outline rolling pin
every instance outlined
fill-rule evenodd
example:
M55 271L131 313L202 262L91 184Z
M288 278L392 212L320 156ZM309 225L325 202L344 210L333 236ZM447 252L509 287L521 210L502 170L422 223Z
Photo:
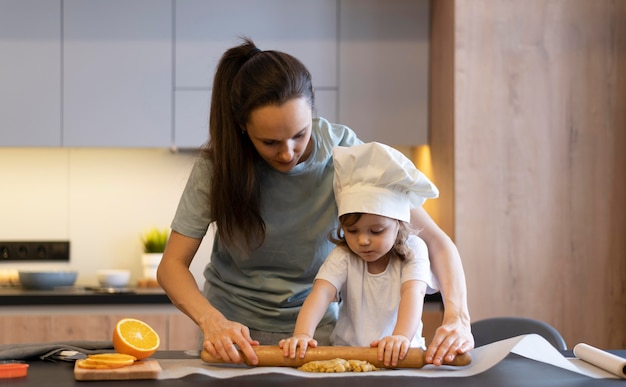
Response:
M360 360L369 362L378 368L387 368L382 361L378 361L377 348L365 347L337 346L321 346L314 348L308 348L304 358L297 357L293 358L283 356L283 350L277 346L259 345L253 347L259 360L256 366L283 367L292 367L297 368L310 361L329 360L337 358L348 360ZM404 359L398 361L398 365L392 368L421 368L425 365L424 358L424 351L420 348L410 348ZM470 364L471 360L471 356L467 353L461 355L457 355L451 363L444 362L445 365L464 366ZM201 359L207 363L224 363L224 361L213 357L205 349L201 353ZM253 366L243 353L243 351L238 351L243 360L246 365Z

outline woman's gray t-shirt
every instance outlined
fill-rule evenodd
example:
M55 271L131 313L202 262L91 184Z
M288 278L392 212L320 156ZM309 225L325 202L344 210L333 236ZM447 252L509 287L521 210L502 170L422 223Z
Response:
M342 125L332 124L321 118L315 118L312 125L312 138L314 149L310 157L287 173L278 172L264 162L257 169L261 177L261 213L266 225L265 243L251 253L233 247L229 249L222 245L216 235L210 262L204 270L205 281L204 296L230 320L236 321L254 329L271 332L292 332L301 306L310 291L317 271L334 246L328 239L328 233L337 226L337 210L333 193L333 175L332 149L336 146L350 146L361 143L353 131ZM171 226L177 232L192 238L203 238L212 219L208 205L209 189L212 171L208 161L200 158L194 165ZM320 324L328 323L336 318L336 305L332 304Z

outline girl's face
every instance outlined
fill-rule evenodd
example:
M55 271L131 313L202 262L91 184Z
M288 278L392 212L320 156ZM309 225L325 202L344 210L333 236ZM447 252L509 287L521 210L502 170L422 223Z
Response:
M305 98L294 98L281 105L269 105L253 110L246 126L246 130L250 139L260 156L272 167L281 172L288 172L298 164L306 160L310 155L312 147L310 143L312 118L312 110Z
M370 214L362 214L358 221L354 224L343 228L344 236L349 248L367 262L373 262L384 256L391 250L396 240L399 229L399 223L397 220L378 215Z

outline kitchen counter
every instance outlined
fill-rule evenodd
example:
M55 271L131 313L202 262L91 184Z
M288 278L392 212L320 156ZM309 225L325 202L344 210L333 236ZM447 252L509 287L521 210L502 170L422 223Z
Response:
M111 292L106 289L102 289L94 287L76 287L57 288L52 290L27 290L20 287L0 287L0 306L25 306L48 305L112 305L135 304L171 304L169 298L161 288L129 288ZM425 303L442 303L440 293L430 295L426 295Z
M143 304L170 304L170 300L162 289L158 288L130 288L111 290L94 287L74 287L58 288L51 290L29 290L18 287L4 287L0 289L0 305L5 306L24 306L47 305L98 305Z
M116 322L122 318L137 318L150 324L162 336L162 350L178 350L198 347L199 330L194 322L176 308L161 289L136 288L122 293L110 293L100 292L91 288L58 288L54 290L26 290L16 287L10 288L0 288L0 344L55 341L62 340L108 340ZM424 336L431 338L442 319L442 305L436 294L423 308Z
M23 378L7 379L12 386L28 387L50 385L61 387L95 384L99 386L183 386L199 384L207 386L269 386L273 387L298 385L303 387L323 385L329 387L357 384L361 387L378 387L382 385L405 386L505 386L509 387L524 386L626 386L626 381L619 379L594 379L559 368L522 357L511 353L501 362L484 372L473 376L460 378L454 377L433 378L421 377L404 377L383 376L379 377L358 375L338 378L304 378L276 373L270 374L243 376L227 379L219 379L197 374L193 374L180 379L158 380L109 381L85 382L74 380L72 363L58 362L54 363L39 360L27 361L30 365L27 376ZM182 351L159 351L154 355L154 359L193 359ZM611 352L626 358L626 350ZM572 356L570 351L567 355Z

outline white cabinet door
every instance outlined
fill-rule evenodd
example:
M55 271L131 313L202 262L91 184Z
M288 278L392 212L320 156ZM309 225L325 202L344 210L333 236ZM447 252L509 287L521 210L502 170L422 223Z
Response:
M211 90L197 89L199 90L177 90L175 93L175 99L176 103L175 108L175 134L174 142L176 148L180 150L191 149L195 149L203 145L208 141L209 131L209 110L211 95ZM337 100L337 90L315 90L316 106L316 110L313 114L326 118L332 122L336 122Z
M172 57L173 21L171 0L64 0L64 51L63 74L64 80L63 119L64 124L63 137L65 146L165 147L172 144Z
M211 89L200 89L196 90L175 90L175 120L174 143L176 148L181 149L193 149L201 147L209 139L209 110L211 95Z
M295 56L306 64L313 76L316 87L336 86L337 28L337 0L181 0L176 0L176 88L211 87L216 65L225 50L241 42L240 36L249 36L262 49L282 50Z
M429 50L429 0L340 0L339 114L340 122L351 127L363 141L378 141L394 145L419 145L427 143L428 124Z
M61 0L1 0L0 5L0 146L61 146Z
M285 51L300 59L312 73L314 86L319 91L317 95L319 115L333 119L336 115L337 67L337 0L176 0L175 5L175 48L175 80L176 96L175 141L177 147L197 147L207 141L209 108L208 101L217 63L225 50L240 43L242 36L250 37L261 49Z

